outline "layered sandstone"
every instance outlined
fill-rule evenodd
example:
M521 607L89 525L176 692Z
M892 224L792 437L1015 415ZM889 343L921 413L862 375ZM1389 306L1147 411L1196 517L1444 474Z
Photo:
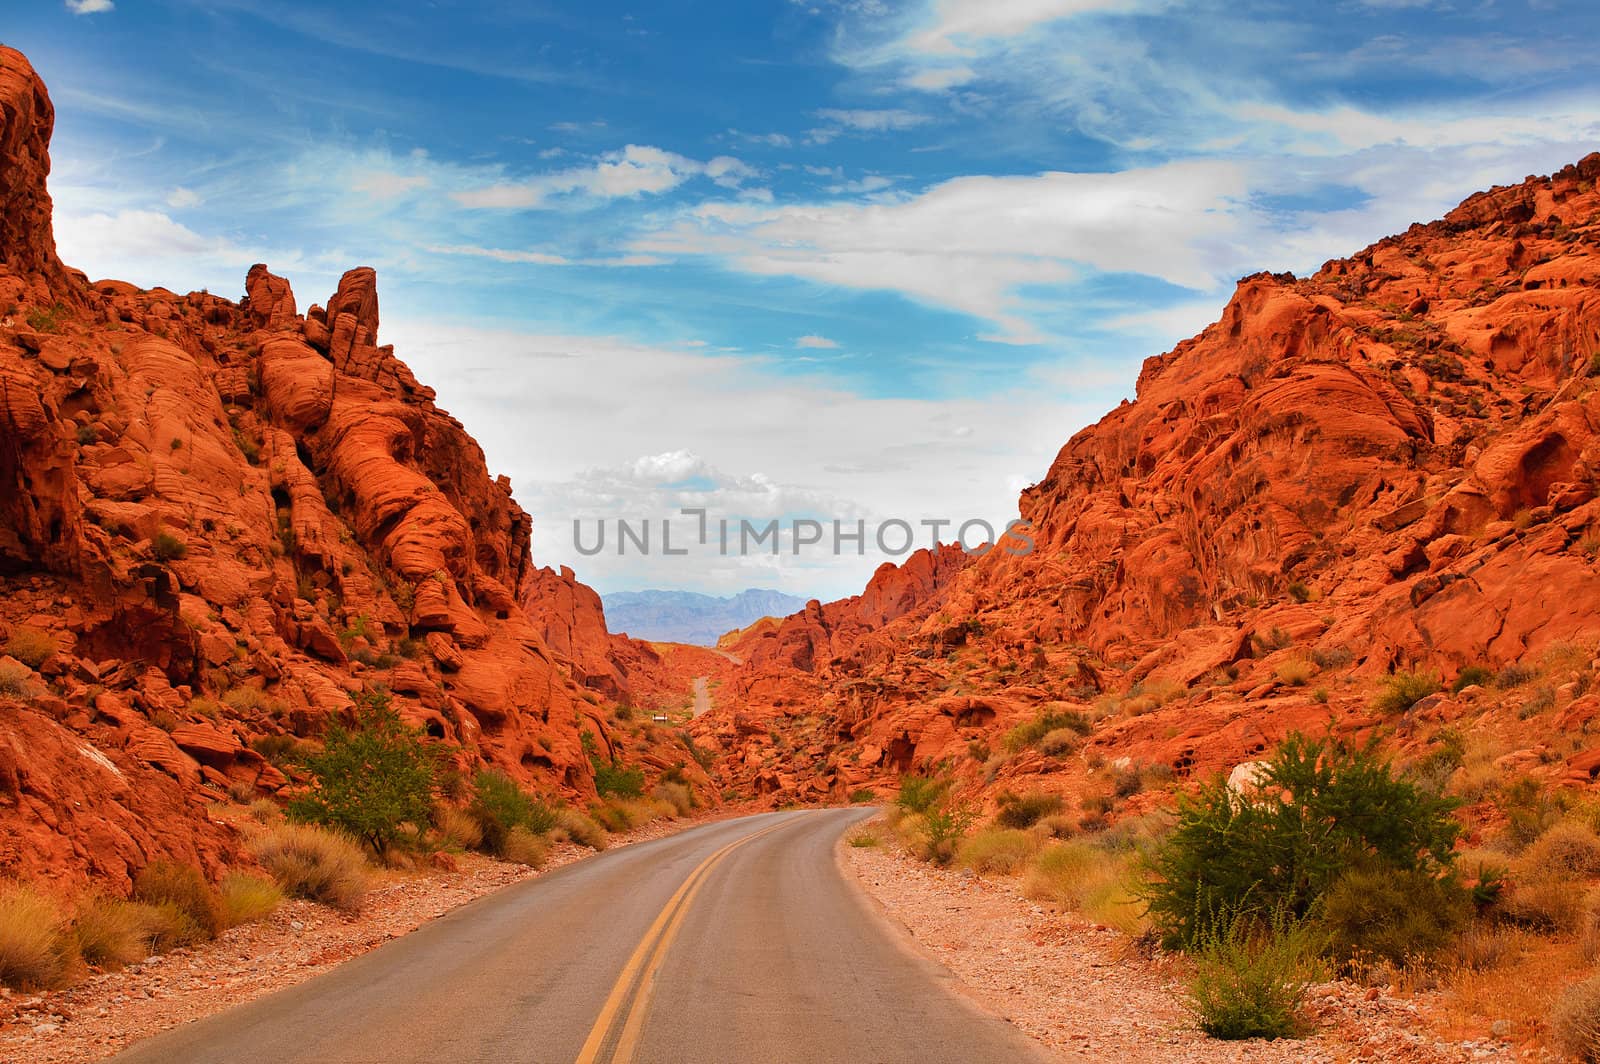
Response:
M1412 228L1303 278L1266 274L1244 278L1216 325L1143 364L1136 396L1072 438L1019 504L1036 544L1025 557L995 550L886 623L833 633L823 619L849 605L817 606L766 628L737 683L746 700L704 727L752 768L746 786L773 789L759 768L776 748L789 763L776 801L796 793L834 795L943 763L971 781L1054 775L1081 780L1094 764L1126 759L1184 776L1246 760L1294 728L1370 731L1372 688L1395 669L1435 671L1447 682L1468 664L1495 668L1565 655L1588 662L1600 629L1600 249L1600 154L1556 174L1474 196L1441 221ZM1564 723L1530 721L1523 736L1557 774L1586 779L1599 761L1574 735L1600 707L1577 674L1550 680ZM1100 720L1080 756L989 758L1001 732L1041 713L1069 710ZM1313 678L1302 687L1279 678L1285 661L1308 662ZM1434 700L1425 711L1436 721L1467 712L1459 700Z
M0 303L12 304L0 329L0 641L45 636L56 648L33 668L8 660L12 691L0 694L0 865L17 872L120 879L158 855L216 866L232 855L232 833L207 817L208 801L280 794L295 785L295 769L272 759L292 741L313 743L363 688L386 687L406 718L447 745L462 771L488 762L535 787L579 798L594 791L580 732L594 731L604 748L657 768L685 760L673 736L619 728L614 706L631 698L628 667L653 684L644 652L609 636L592 590L531 563L531 519L513 500L509 480L490 476L480 447L381 339L376 272L351 269L325 304L300 313L288 282L260 264L249 269L243 301L81 279L55 259L45 182L52 111L44 87L19 53L0 48Z

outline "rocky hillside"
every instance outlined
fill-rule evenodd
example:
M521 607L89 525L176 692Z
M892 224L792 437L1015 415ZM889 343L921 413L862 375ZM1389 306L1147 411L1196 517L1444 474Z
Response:
M1026 557L998 551L919 586L900 614L854 625L858 601L815 605L759 634L735 683L743 702L702 722L705 737L738 752L746 786L777 795L841 794L942 762L970 783L1094 786L1101 764L1137 765L1180 778L1247 760L1293 728L1391 732L1400 740L1472 713L1476 727L1500 727L1511 755L1553 779L1588 780L1600 758L1584 731L1600 711L1589 685L1600 617L1600 154L1556 174L1474 196L1436 223L1421 224L1303 278L1265 274L1244 278L1216 325L1144 364L1133 400L1076 435L1019 503L1037 545ZM1422 686L1504 668L1539 681L1502 720L1472 700L1500 701L1499 691L1433 695L1396 720L1373 709L1375 692L1392 673L1423 672ZM1029 720L1086 731L1076 756L1051 756L1001 737ZM880 570L875 587L901 578Z
M611 708L669 682L652 648L607 634L597 597L568 571L536 570L529 555L531 519L513 500L509 480L490 476L480 447L381 339L375 271L352 269L323 304L301 309L288 283L259 264L248 271L243 301L88 279L57 259L46 187L53 112L46 90L22 54L0 47L0 866L22 873L120 879L155 856L170 856L214 867L233 850L232 833L207 817L208 801L273 795L292 785L278 755L350 710L353 692L383 684L409 720L450 745L462 770L486 761L541 789L592 795L591 770L578 736L587 729L634 761L660 768L685 760L682 746L667 732L621 730Z

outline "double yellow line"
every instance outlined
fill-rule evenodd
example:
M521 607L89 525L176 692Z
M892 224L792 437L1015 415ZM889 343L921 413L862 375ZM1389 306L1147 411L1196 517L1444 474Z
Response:
M631 999L620 1033L608 1059L611 1064L628 1064L634 1059L653 988L655 976L693 901L714 866L733 850L784 826L785 821L729 843L710 855L693 870L657 916L630 957L607 998L576 1060L576 1064L597 1064L607 1039L625 1003Z

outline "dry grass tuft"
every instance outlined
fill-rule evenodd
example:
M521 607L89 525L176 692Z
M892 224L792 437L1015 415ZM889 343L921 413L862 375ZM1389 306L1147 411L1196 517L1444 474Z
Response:
M533 833L525 827L519 825L512 828L507 834L502 855L504 860L537 869L542 868L549 858L550 846L545 837Z
M15 627L0 652L14 658L33 669L37 669L58 651L59 645L55 636L45 631L31 626L21 625Z
M607 848L607 839L605 829L592 818L577 810L569 808L564 808L558 811L556 833L579 845L586 846L598 852Z
M1560 996L1551 1012L1549 1022L1552 1035L1557 1044L1573 1059L1591 1064L1600 1061L1600 976L1593 976L1571 986Z
M964 839L958 847L956 862L981 874L1015 875L1023 871L1040 846L1039 839L1030 831L1014 828L988 828L976 832Z
M261 920L272 914L283 901L282 889L270 878L243 872L231 872L220 882L219 891L225 923L229 928Z
M676 815L682 817L689 816L694 807L694 797L688 786L683 784L664 781L656 786L651 793L652 798L666 803L672 807Z
M1085 840L1073 840L1046 847L1039 851L1028 870L1023 885L1024 894L1031 899L1049 901L1097 922L1132 935L1140 934L1149 927L1144 904L1135 894L1131 853L1114 853Z
M441 805L434 810L433 819L440 843L443 847L465 850L477 849L484 842L484 833L478 818L467 811L453 806Z
M0 697L29 698L36 694L32 670L16 661L0 662Z
M148 906L98 894L92 894L79 902L78 912L72 926L72 936L78 952L87 963L109 970L118 969L147 958L151 951L152 916Z
M1564 821L1556 824L1542 834L1527 850L1519 863L1526 868L1539 870L1543 872L1585 878L1600 876L1600 838L1589 826L1573 821Z
M191 941L201 941L213 938L224 929L225 923L221 900L216 891L197 867L168 860L158 860L149 864L134 877L133 900L159 908L169 905L185 918L193 930Z
M26 990L36 990L60 985L67 977L74 959L62 911L52 898L29 885L12 884L0 887L0 985Z
M369 871L361 846L345 836L330 830L306 824L284 823L259 831L249 844L255 856L287 893L347 910L358 909L367 888Z

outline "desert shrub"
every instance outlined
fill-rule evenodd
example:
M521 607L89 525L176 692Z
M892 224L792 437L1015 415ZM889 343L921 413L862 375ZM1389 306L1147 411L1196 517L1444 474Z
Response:
M1039 851L1029 867L1023 881L1023 893L1031 899L1050 902L1130 934L1140 933L1145 927L1145 905L1134 891L1136 872L1132 854L1114 852L1085 840L1079 839L1045 847Z
M423 733L404 724L382 691L369 691L358 699L358 723L352 730L336 723L330 727L323 751L306 758L306 766L315 780L315 789L289 802L290 818L336 828L366 843L377 854L382 854L401 838L403 824L426 825L435 790L435 756Z
M1009 875L1021 872L1039 847L1039 840L1029 831L1012 828L989 828L974 833L962 840L958 849L957 862L977 872Z
M1449 944L1470 915L1470 896L1455 879L1426 870L1383 868L1353 869L1334 881L1318 903L1317 915L1328 936L1328 948L1334 959L1346 964L1385 962L1398 966L1432 957Z
M433 815L433 821L442 845L462 849L475 849L484 843L483 831L477 818L468 811L452 806L445 805L436 808Z
M1506 783L1495 797L1495 804L1507 818L1501 837L1502 843L1513 851L1520 851L1530 845L1561 820L1565 806L1561 796L1552 794L1544 788L1538 780L1528 776L1522 776Z
M896 807L903 812L913 814L925 814L944 798L949 788L949 780L908 774L902 777L898 794L895 800Z
M1437 692L1442 688L1437 674L1412 671L1396 672L1385 678L1373 703L1373 709L1391 715L1405 713L1421 699Z
M681 817L690 815L695 805L692 790L684 783L664 782L658 784L651 792L651 797L659 801L663 801L672 806L676 815Z
M308 824L286 823L260 831L251 839L250 848L260 863L286 893L347 910L358 908L367 888L368 866L359 844L339 832Z
M556 830L567 837L570 841L597 851L606 849L607 843L605 830L592 818L575 809L565 808L558 810Z
M1579 878L1592 878L1600 876L1600 838L1593 829L1581 823L1569 820L1555 824L1536 839L1518 863L1531 870Z
M67 977L73 959L64 916L59 906L48 896L29 886L18 884L0 885L0 985L25 990L36 990L58 985Z
M31 626L19 625L13 629L3 648L3 653L19 661L33 669L37 669L58 651L57 639L50 633Z
M151 922L148 906L100 894L91 894L79 902L71 931L76 950L86 963L110 970L118 969L147 958L151 951Z
M166 860L157 860L142 868L133 880L133 899L158 908L169 906L193 927L193 941L204 941L213 938L225 928L225 919L221 901L217 891L207 880L199 868L188 864Z
M976 812L967 804L955 801L944 795L920 817L918 843L914 848L922 859L941 865L949 864L955 857L961 845L977 818Z
M1484 666L1470 665L1463 668L1457 676L1450 689L1452 693L1459 693L1470 686L1486 686L1493 682L1495 676L1494 671Z
M1294 1038L1304 1031L1298 1012L1308 986L1322 975L1315 959L1315 936L1310 930L1283 917L1265 926L1249 919L1211 920L1202 922L1208 929L1195 944L1193 972L1188 981L1189 1004L1199 1026L1207 1034L1218 1039Z
M619 833L643 826L655 820L673 815L673 807L661 801L638 800L613 798L590 808L590 815L610 832Z
M546 834L556 826L557 818L555 810L542 801L530 795L503 773L493 769L480 771L474 776L472 798L467 811L477 822L482 845L497 856L505 856L507 842L512 831L521 828L534 835Z
M1081 741L1077 732L1068 728L1059 728L1051 731L1038 740L1036 747L1041 754L1050 757L1063 757L1077 750Z
M302 743L295 736L288 734L272 734L255 737L250 743L250 747L275 766L281 768L292 765L303 758ZM239 688L238 690L255 690L251 688Z
M0 697L28 698L34 694L33 672L19 662L0 662Z
M1220 774L1193 796L1181 798L1175 826L1150 855L1152 878L1146 889L1152 916L1168 944L1188 946L1200 940L1208 913L1259 919L1278 913L1299 922L1334 881L1356 864L1407 870L1442 870L1454 860L1453 845L1460 829L1450 814L1457 804L1396 775L1371 742L1362 748L1291 734L1261 770L1258 796L1247 800L1231 792Z
M853 791L849 794L848 799L852 804L871 804L877 801L877 795L875 791L869 788L861 788Z
M1557 1045L1573 1059L1590 1064L1600 1063L1600 974L1574 984L1565 990L1557 1001L1549 1017L1550 1031Z
M1001 746L1006 752L1013 754L1038 743L1053 732L1066 729L1078 735L1087 735L1093 728L1093 724L1082 712L1070 709L1046 710L1032 720L1016 726L1002 735Z
M1043 837L1058 839L1070 838L1078 833L1079 827L1077 821L1070 815L1062 813L1043 816L1033 825L1033 829Z
M70 318L70 310L62 303L58 302L48 307L35 307L30 309L24 318L28 327L38 332L55 334L60 332L63 324Z
M847 843L854 848L874 848L880 845L881 841L877 833L869 828L860 828L847 835Z
M602 798L610 796L626 799L640 798L644 793L645 779L643 769L624 765L613 758L608 760L600 755L593 733L585 729L580 737L583 748L591 763L597 792Z
M1507 666L1499 671L1496 675L1494 681L1496 687L1503 690L1507 690L1518 687L1537 679L1540 674L1538 668L1531 664L1518 662Z
M1281 683L1291 686L1303 686L1310 680L1315 670L1311 661L1305 657L1292 657L1280 663L1274 671L1277 680Z
M236 871L228 873L222 880L218 888L225 925L231 927L264 919L277 909L282 901L282 890L272 879L249 873Z
M1579 929L1584 917L1584 910L1581 884L1568 877L1556 874L1534 872L1526 875L1514 874L1497 903L1498 910L1504 918L1516 924L1542 931L1564 933Z
M999 809L994 820L1002 827L1018 829L1032 827L1042 819L1061 812L1064 807L1064 800L1060 795L1043 792L1034 792L1019 796L1008 793L999 796Z
M166 562L185 558L188 553L188 547L184 541L172 533L165 531L158 531L151 541L151 554L157 561Z
M543 867L549 856L549 844L545 836L533 832L521 825L517 825L507 834L501 855L505 860L537 869Z

